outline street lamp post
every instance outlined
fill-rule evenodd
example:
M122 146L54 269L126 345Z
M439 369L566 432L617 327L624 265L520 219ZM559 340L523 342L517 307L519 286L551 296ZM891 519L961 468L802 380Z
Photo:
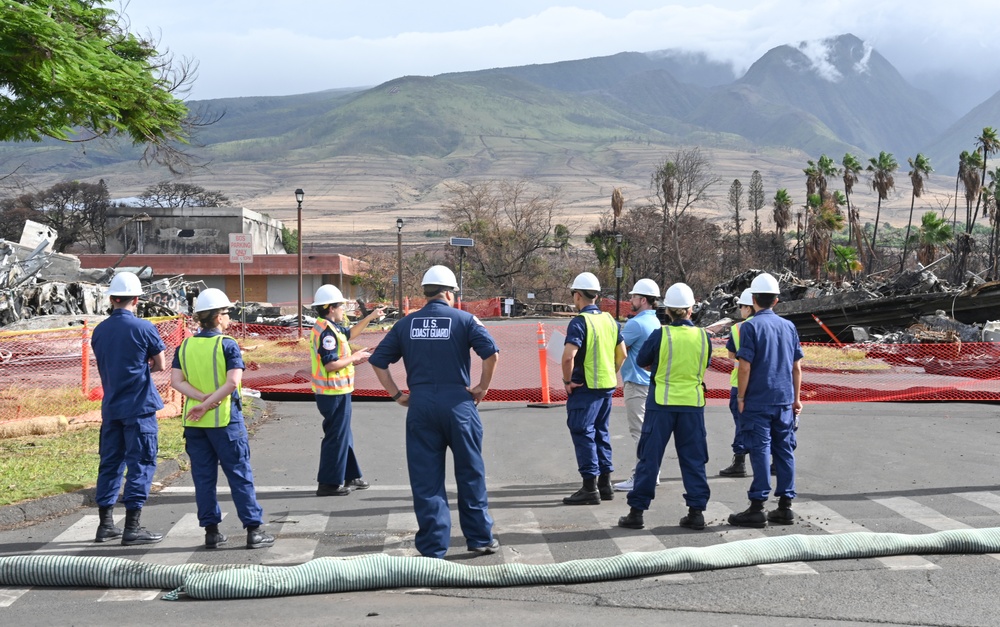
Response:
M471 238L451 237L449 241L450 245L459 247L460 251L459 256L459 276L458 274L459 290L457 300L457 308L462 309L463 286L463 272L464 252L465 248L474 246L474 240Z
M303 265L302 256L303 242L302 219L302 203L304 199L304 192L301 188L297 188L294 193L297 204L297 264L298 286L297 294L298 298L297 303L298 307L297 314L298 338L302 338L302 327L303 319L302 315L303 307L303 298L302 294L303 282Z
M403 307L403 293L402 270L402 259L401 236L401 232L404 222L402 218L397 218L396 222L397 234L397 271L398 307L399 315L402 315Z

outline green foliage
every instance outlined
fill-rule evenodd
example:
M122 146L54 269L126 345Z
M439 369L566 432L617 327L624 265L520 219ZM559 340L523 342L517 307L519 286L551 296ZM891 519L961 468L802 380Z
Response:
M282 243L287 253L298 253L298 230L292 230L282 225L281 235Z
M177 69L149 42L123 30L121 18L112 10L104 7L108 0L21 0L17 2L4 2L0 24L0 87L11 96L0 99L0 140L39 141L44 137L66 140L90 139L97 136L124 136L134 144L148 146L147 157L174 163L170 142L185 141L188 107L172 93L189 79L186 68Z
M139 206L148 207L174 208L179 207L207 207L226 206L230 204L228 197L220 191L210 191L198 185L163 181L146 189L138 196Z

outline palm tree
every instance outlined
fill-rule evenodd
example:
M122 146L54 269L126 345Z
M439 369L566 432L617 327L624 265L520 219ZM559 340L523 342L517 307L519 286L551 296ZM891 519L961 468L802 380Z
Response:
M953 230L944 217L940 217L934 212L925 212L922 216L920 226L918 230L918 261L925 266L929 265L935 260L937 247L950 241L953 235Z
M906 233L904 237L904 242L903 251L900 268L900 273L904 269L907 253L907 249L909 241L915 202L916 197L921 197L924 187L925 180L933 170L930 164L930 159L921 153L918 153L915 158L908 158L910 169L909 176L912 184L911 203Z
M846 276L853 277L854 273L860 271L863 267L858 257L858 253L854 248L849 246L833 245L832 250L833 260L829 261L827 265L828 272L832 273L837 279Z
M883 151L878 154L878 158L872 157L868 158L868 165L865 169L872 173L871 187L878 196L878 204L875 210L875 228L872 232L872 239L871 252L868 257L868 270L873 269L875 262L875 251L878 246L878 221L882 214L882 201L889 197L889 192L896 188L896 180L892 175L899 167L895 157L889 152Z
M997 132L993 127L985 127L980 136L976 138L977 151L982 155L982 172L980 182L980 189L984 188L986 184L986 179L987 163L989 155L1000 151L1000 137L998 137ZM980 204L982 196L977 201L976 209L972 221L974 222L978 215Z
M953 266L953 275L952 280L957 283L964 280L968 256L972 249L972 233L974 225L973 206L973 200L979 197L981 188L980 170L984 163L981 153L977 150L971 152L963 151L960 156L959 179L963 184L966 203L965 227L963 231L956 234L955 252L956 256L956 262Z
M819 185L820 172L814 161L810 160L807 161L808 167L802 170L806 177L806 184L807 198L817 193Z
M832 159L824 154L819 159L816 166L818 172L817 185L817 191L823 201L827 200L829 196L827 189L827 177L837 177L841 172Z
M988 172L990 181L984 194L984 214L989 216L991 223L991 230L989 248L989 272L988 279L995 279L997 272L997 247L1000 236L1000 215L998 215L998 207L1000 207L1000 166Z
M842 229L844 224L844 217L832 198L824 202L820 200L819 194L814 194L808 198L807 207L810 213L809 228L810 233L805 252L814 279L819 279L820 270L828 267L828 262L832 233Z
M842 174L845 196L847 200L848 219L849 229L848 239L856 239L857 252L860 260L864 253L863 238L863 232L860 226L860 218L859 213L850 202L850 196L863 168L857 157L847 152L843 158L841 165L843 166Z
M773 218L779 238L783 240L784 233L790 224L791 218L790 209L792 201L786 188L782 188L777 190L773 200Z

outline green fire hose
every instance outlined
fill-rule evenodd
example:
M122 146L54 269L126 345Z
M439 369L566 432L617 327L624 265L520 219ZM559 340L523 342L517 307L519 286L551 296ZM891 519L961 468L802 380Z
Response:
M665 574L740 567L794 561L871 558L907 554L971 554L1000 553L1000 528L953 530L919 535L861 532L826 535L793 535L745 540L705 547L680 547L645 553L630 553L606 558L584 559L544 565L513 563L476 566L435 559L374 554L345 558L322 557L296 566L222 565L189 564L166 566L113 557L34 555L0 557L0 586L81 586L105 588L144 588L173 590L162 597L174 601L182 595L197 599L232 599L332 593L406 587L495 587L586 583Z

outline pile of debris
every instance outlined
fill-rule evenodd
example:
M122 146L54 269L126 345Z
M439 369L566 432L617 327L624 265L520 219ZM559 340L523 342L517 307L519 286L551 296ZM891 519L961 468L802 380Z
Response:
M983 324L997 317L1000 305L1000 282L989 283L973 280L961 287L953 287L926 268L901 273L882 283L869 279L850 281L821 281L803 280L788 272L776 276L782 290L774 312L795 323L803 342L856 342L913 343L962 341L981 342L984 338ZM695 323L725 335L732 320L737 317L736 298L763 271L752 269L716 286L707 299L696 307Z

